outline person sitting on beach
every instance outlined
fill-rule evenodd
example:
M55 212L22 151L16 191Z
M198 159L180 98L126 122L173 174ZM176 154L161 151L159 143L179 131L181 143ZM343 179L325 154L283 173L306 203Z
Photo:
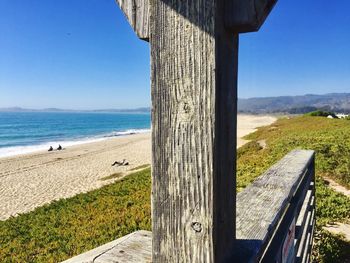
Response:
M118 165L118 166L122 165L122 162L116 161L111 165L113 166Z
M53 147L51 145L48 151L50 151L48 152L53 151Z
M122 165L126 166L129 165L129 162L125 161L127 160L125 159L124 158L122 162L117 161L112 164L112 166L119 165L117 166L122 166Z
M62 146L60 144L57 149L58 150L62 150Z

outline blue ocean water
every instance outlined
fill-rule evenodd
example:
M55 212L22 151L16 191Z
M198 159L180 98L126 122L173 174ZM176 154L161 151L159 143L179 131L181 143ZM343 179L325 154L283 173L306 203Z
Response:
M129 134L146 132L150 130L150 114L102 113L40 112L0 112L0 157L9 156L24 153L32 152L38 150L43 150L47 148L51 145L55 147L59 144L66 146L101 140L111 137L125 135Z

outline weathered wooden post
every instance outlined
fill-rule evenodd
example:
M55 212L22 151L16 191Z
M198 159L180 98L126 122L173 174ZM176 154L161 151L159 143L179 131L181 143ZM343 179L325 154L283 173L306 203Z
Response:
M229 260L232 253L235 237L235 177L237 77L238 63L238 33L258 30L277 0L195 0L191 1L177 0L117 0L132 26L139 37L150 42L151 48L152 135L152 177L152 208L153 262L223 262Z

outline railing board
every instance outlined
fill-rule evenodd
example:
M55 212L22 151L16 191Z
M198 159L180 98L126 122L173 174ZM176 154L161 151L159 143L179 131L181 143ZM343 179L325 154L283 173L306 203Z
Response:
M304 225L305 220L305 216L306 212L309 208L311 203L312 195L312 190L308 190L306 197L304 201L298 217L296 224L296 226L300 226Z
M105 252L105 253L94 260L94 263L120 262L137 263L142 263L140 262L148 263L152 262L151 261L152 242L151 237L151 232L143 231L139 231L129 238L122 242L112 249Z
M293 196L302 182L306 185L299 188L303 195L298 197L300 203L294 204L301 207L311 179L310 172L306 175L309 167L314 157L314 152L305 150L295 150L288 154L280 161L272 167L242 192L237 195L237 237L240 250L244 251L252 257L259 257L263 251L263 247L267 245L269 239L273 234L281 218Z
M143 263L151 263L152 247L152 238L151 240L152 233L148 231L140 230L142 231L137 231L122 237L118 239L86 252L67 260L61 263L108 263L114 262Z
M306 229L305 236L301 237L304 241L304 243L302 247L299 247L300 251L301 249L301 253L300 255L298 250L298 254L296 258L296 262L305 262L309 262L309 256L311 252L312 243L312 239L315 222L314 223L315 214L315 210L311 210L310 212L309 210L310 215L310 219L305 227Z
M282 245L284 242L289 230L289 228L292 224L295 224L295 219L300 211L311 181L313 177L313 163L310 163L309 167L307 168L302 176L296 191L286 207L285 212L281 217L280 221L278 225L274 227L274 230L269 242L268 248L263 256L262 262L270 263L272 258L278 256L277 252L282 250ZM263 252L264 248L262 245L261 249Z
M306 249L305 250L303 254L303 257L302 262L304 263L308 263L309 261L309 250L308 248ZM311 241L311 233L308 233L307 237L307 241L306 245L309 245Z
M305 248L306 237L307 237L309 227L311 220L312 212L310 211L308 211L307 214L306 224L303 230L302 235L300 239L300 244L299 244L297 253L296 257L298 258L302 256L304 252Z
M308 212L309 211L314 209L315 191L315 183L311 182L306 196L302 207L299 213L299 215L296 224L296 237L295 235L296 241L296 247L300 246L299 245L300 239L302 235L304 229L306 225L306 220Z
M305 227L307 227L306 225L307 215L309 210L310 210L313 194L313 190L308 190L307 194L302 207L299 214L296 224L296 230L295 237L296 241L295 243L295 247L298 248L300 243L300 239L304 230Z
M314 234L316 222L316 216L314 216L313 220L310 227L311 227L311 240L312 238L309 248L309 258L312 258L311 254L312 256L313 240ZM311 259L310 261L312 261Z
M263 240L266 238L270 228L269 226L277 223L276 221L280 219L280 215L295 191L301 176L307 168L313 155L313 151L302 151L298 150L290 153L249 186L242 192L237 195L237 239L252 239ZM308 158L309 162L305 162Z

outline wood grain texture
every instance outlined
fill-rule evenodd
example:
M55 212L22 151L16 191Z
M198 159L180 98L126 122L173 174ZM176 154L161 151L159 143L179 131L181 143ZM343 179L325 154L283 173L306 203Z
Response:
M127 235L108 243L89 251L62 262L63 263L113 263L118 262L122 263L126 262L131 263L151 263L152 247L152 233L148 231L140 230Z
M124 13L131 26L139 38L143 40L148 41L149 39L149 0L117 0L117 2Z
M115 246L111 249L100 255L94 259L93 263L113 263L118 262L123 263L121 262L134 263L149 263L153 261L151 261L152 249L151 236L152 236L151 232L147 231L138 231L130 234Z
M228 28L237 33L241 33L258 31L277 2L277 0L225 0L225 24Z
M248 251L249 255L247 258L253 258L260 257L263 250L270 241L272 236L285 213L289 203L296 194L297 191L304 193L297 197L300 199L293 201L294 204L301 203L296 209L302 210L302 204L307 194L311 180L313 180L314 152L306 150L294 150L287 155L280 161L272 167L249 186L242 192L237 195L237 239L245 242L240 242L244 245L239 249ZM266 261L269 262L269 257Z
M152 97L152 128L153 150L152 180L153 262L224 262L231 251L234 239L235 183L236 115L238 38L225 30L223 18L223 0L209 0L185 1L179 0L154 0L150 8L151 20L150 26Z

